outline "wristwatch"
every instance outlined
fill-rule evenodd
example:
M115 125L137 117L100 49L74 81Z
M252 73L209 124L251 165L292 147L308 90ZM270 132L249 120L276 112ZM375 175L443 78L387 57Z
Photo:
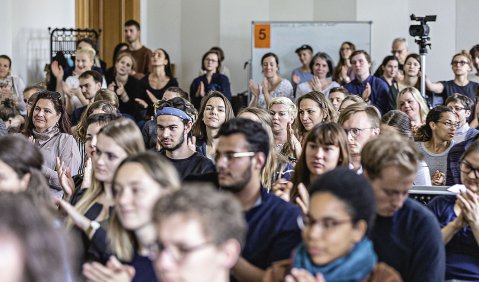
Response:
M100 223L96 221L92 220L90 223L90 224L85 233L86 233L89 238L93 237L94 233L95 235L96 230L100 228Z

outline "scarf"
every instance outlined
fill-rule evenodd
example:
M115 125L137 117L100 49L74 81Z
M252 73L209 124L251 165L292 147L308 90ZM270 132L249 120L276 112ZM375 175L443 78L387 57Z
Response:
M32 130L34 139L35 139L35 143L36 143L41 147L46 143L53 137L59 133L60 132L59 129L58 125L54 125L54 126L48 129L44 132L38 132L35 128Z
M326 282L354 282L361 281L367 277L372 271L377 261L377 257L374 251L372 242L368 239L363 239L362 241L358 242L350 252L345 256L337 259L324 266L315 265L310 258L304 243L301 243L296 252L293 259L293 267L297 268L301 268L306 270L313 275L320 273L324 276Z

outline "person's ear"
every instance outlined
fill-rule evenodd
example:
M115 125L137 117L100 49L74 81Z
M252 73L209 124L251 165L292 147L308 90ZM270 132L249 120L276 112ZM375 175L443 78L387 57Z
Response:
M257 169L261 170L264 166L267 158L263 152L257 152L254 157L255 162L254 167Z
M465 110L465 117L468 118L470 117L471 113L471 111L469 110Z
M20 190L22 191L26 191L30 182L31 177L31 173L26 173L20 180Z
M353 225L352 238L353 242L356 243L357 243L363 239L366 233L367 229L367 224L365 220L360 220L355 224Z
M224 242L220 248L221 254L221 260L220 260L225 268L230 269L236 264L240 256L241 251L241 247L239 242L237 240L233 239L229 239L225 243Z
M186 124L185 125L185 133L187 134L191 131L193 124L191 121Z

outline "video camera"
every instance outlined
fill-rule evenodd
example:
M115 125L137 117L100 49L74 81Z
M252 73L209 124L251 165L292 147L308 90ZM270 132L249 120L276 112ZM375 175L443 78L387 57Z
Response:
M410 19L415 21L419 21L421 23L417 25L410 25L409 30L410 35L414 37L427 37L429 34L430 29L428 25L427 24L428 21L436 21L436 15L428 15L424 17L418 17L413 14L411 14Z

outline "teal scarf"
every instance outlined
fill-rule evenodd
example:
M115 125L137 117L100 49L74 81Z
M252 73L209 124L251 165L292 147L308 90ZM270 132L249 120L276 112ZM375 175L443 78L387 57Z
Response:
M296 251L293 260L293 266L296 268L302 268L314 275L321 273L327 282L354 282L361 281L367 277L372 271L377 261L377 257L374 251L372 242L368 239L364 239L356 244L349 254L343 257L337 259L324 266L315 265L310 258L304 243L301 244Z

